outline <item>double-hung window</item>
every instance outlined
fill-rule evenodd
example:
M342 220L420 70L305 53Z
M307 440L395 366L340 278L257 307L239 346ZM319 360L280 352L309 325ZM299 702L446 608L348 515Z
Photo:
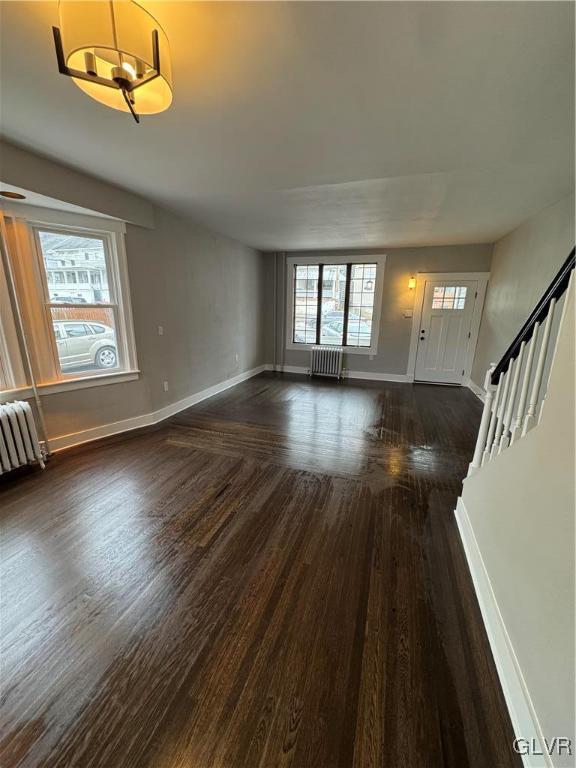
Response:
M61 223L58 216L45 213L37 217L4 215L3 228L13 280L35 379L40 386L71 386L99 378L102 382L118 375L137 374L137 368L129 298L128 278L123 238L123 224L90 219L75 227L71 216ZM3 357L21 358L21 351L12 346ZM0 370L0 385L7 376Z
M374 354L377 348L379 319L383 280L384 256L379 256L372 259L354 260L347 257L310 259L291 257L287 260L287 285L288 328L287 347L295 349L319 344L345 347L350 352Z
M113 276L114 268L111 243L105 235L84 233L33 226L35 244L41 269L44 306L47 324L53 344L54 360L60 376L83 376L98 373L118 371L125 368L125 350L121 341L119 310L116 281ZM63 262L67 265L64 271L64 282L52 280L53 275L63 273L56 267ZM87 272L95 278L90 283L80 283L78 274ZM83 260L83 270L74 267L80 254L88 253L88 260Z

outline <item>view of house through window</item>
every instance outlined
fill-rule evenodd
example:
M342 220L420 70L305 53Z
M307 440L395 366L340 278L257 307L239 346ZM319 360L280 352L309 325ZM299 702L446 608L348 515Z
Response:
M36 229L45 274L47 293L47 306L50 316L60 368L63 374L113 370L120 367L115 318L117 307L108 273L107 244L103 238L82 236L73 233Z
M367 347L371 346L377 264L330 264L296 265L294 270L293 343Z

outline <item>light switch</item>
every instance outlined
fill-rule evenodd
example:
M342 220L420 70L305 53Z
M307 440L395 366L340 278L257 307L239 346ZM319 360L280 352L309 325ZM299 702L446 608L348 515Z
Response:
M160 325L158 327L158 334L159 336L163 336L163 327L164 326Z
M413 310L411 309L407 309L403 310L403 317L406 318L412 318L413 316Z

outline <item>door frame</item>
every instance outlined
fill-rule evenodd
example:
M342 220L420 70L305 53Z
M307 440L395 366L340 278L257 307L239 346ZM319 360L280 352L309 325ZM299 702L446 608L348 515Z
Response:
M475 354L484 303L490 272L417 272L416 277L416 290L414 304L407 374L410 380L415 381L415 373L419 333L421 323L426 282L434 280L474 280L478 282L478 289L472 316L469 341L463 378L463 386L470 377Z

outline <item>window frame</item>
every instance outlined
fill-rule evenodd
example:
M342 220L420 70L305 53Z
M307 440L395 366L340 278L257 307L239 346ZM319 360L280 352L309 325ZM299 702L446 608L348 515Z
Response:
M38 332L45 341L43 352L36 350L34 357L34 367L38 374L38 389L47 394L95 385L132 380L139 377L131 305L126 252L124 238L126 224L117 220L96 217L28 206L3 206L4 215L25 227L26 235L17 244L17 252L8 256L14 259L26 258L29 262L28 273L34 285L23 287L26 294L25 303L40 302L38 318L30 321L34 332ZM97 305L102 308L111 308L114 316L119 365L113 370L70 372L61 371L52 321L51 307L70 307L78 309L87 305L75 303L51 303L48 281L38 231L56 232L103 240L109 286L109 302ZM19 351L10 343L9 350L11 360L19 358Z
M286 309L285 322L286 326L285 345L286 350L295 350L306 351L311 349L316 343L293 342L294 324L294 306L295 266L376 264L376 277L374 289L374 298L371 333L371 345L365 347L342 345L333 345L337 347L342 347L346 354L373 356L377 354L379 341L386 254L373 254L311 255L290 256L286 258L286 271L285 275L286 291L285 305ZM319 275L318 286L322 276Z

